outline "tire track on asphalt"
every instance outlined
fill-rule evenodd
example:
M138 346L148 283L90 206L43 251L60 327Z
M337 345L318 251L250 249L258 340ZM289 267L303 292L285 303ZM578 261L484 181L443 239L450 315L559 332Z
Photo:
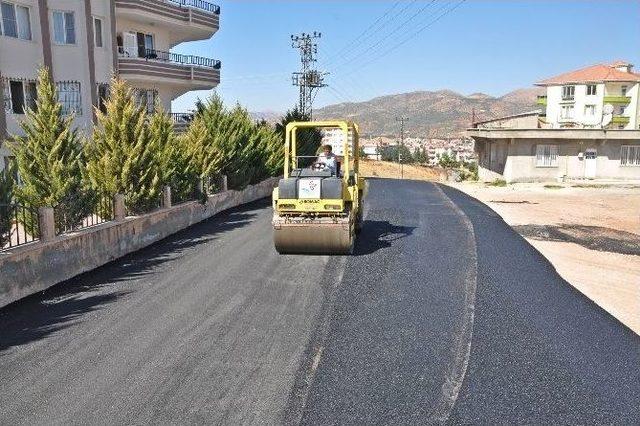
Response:
M428 423L445 423L448 419L458 397L468 367L471 350L475 310L475 301L477 286L477 272L478 268L477 249L473 224L462 210L444 193L439 184L433 183L436 189L460 218L469 232L469 237L466 242L471 259L465 278L465 308L460 327L456 337L457 342L454 346L454 351L445 381L442 387L441 397L430 414Z

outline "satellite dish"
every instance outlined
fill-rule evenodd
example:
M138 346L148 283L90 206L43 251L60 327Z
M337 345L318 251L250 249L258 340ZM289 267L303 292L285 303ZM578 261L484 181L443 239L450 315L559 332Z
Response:
M611 115L614 111L614 106L611 104L605 104L603 108L603 113L607 115Z

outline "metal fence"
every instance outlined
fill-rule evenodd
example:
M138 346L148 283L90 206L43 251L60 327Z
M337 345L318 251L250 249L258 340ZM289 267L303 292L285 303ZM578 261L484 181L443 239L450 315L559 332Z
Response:
M169 0L169 2L178 4L182 7L186 7L203 10L209 12L216 14L220 14L220 7L216 5L203 0Z
M8 249L19 246L39 240L40 236L38 213L38 209L18 204L0 204L0 250Z
M85 208L77 206L60 205L54 208L54 219L56 227L56 233L57 235L80 230L112 221L114 217L113 201L111 197L99 197L95 203Z
M221 61L214 59L202 57L194 55L187 55L153 49L144 49L144 55L139 55L146 59L163 61L183 65L188 65L216 69L221 69Z

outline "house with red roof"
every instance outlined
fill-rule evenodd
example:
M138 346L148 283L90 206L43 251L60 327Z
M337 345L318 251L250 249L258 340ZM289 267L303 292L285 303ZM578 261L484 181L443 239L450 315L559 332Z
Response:
M488 180L499 178L511 182L597 179L606 180L640 180L640 74L633 71L633 65L625 61L616 61L609 64L598 64L538 81L536 85L546 88L546 95L538 97L538 103L543 109L476 123L466 132L475 140L475 150L479 160L479 174L481 179Z

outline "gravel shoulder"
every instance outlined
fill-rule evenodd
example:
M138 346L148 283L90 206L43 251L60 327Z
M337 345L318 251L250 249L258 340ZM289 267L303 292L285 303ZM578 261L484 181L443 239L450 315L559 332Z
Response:
M449 185L481 201L495 211L511 226L552 263L560 275L573 286L638 334L640 334L640 187L579 187L566 185L520 184L497 187L481 183L462 182Z

